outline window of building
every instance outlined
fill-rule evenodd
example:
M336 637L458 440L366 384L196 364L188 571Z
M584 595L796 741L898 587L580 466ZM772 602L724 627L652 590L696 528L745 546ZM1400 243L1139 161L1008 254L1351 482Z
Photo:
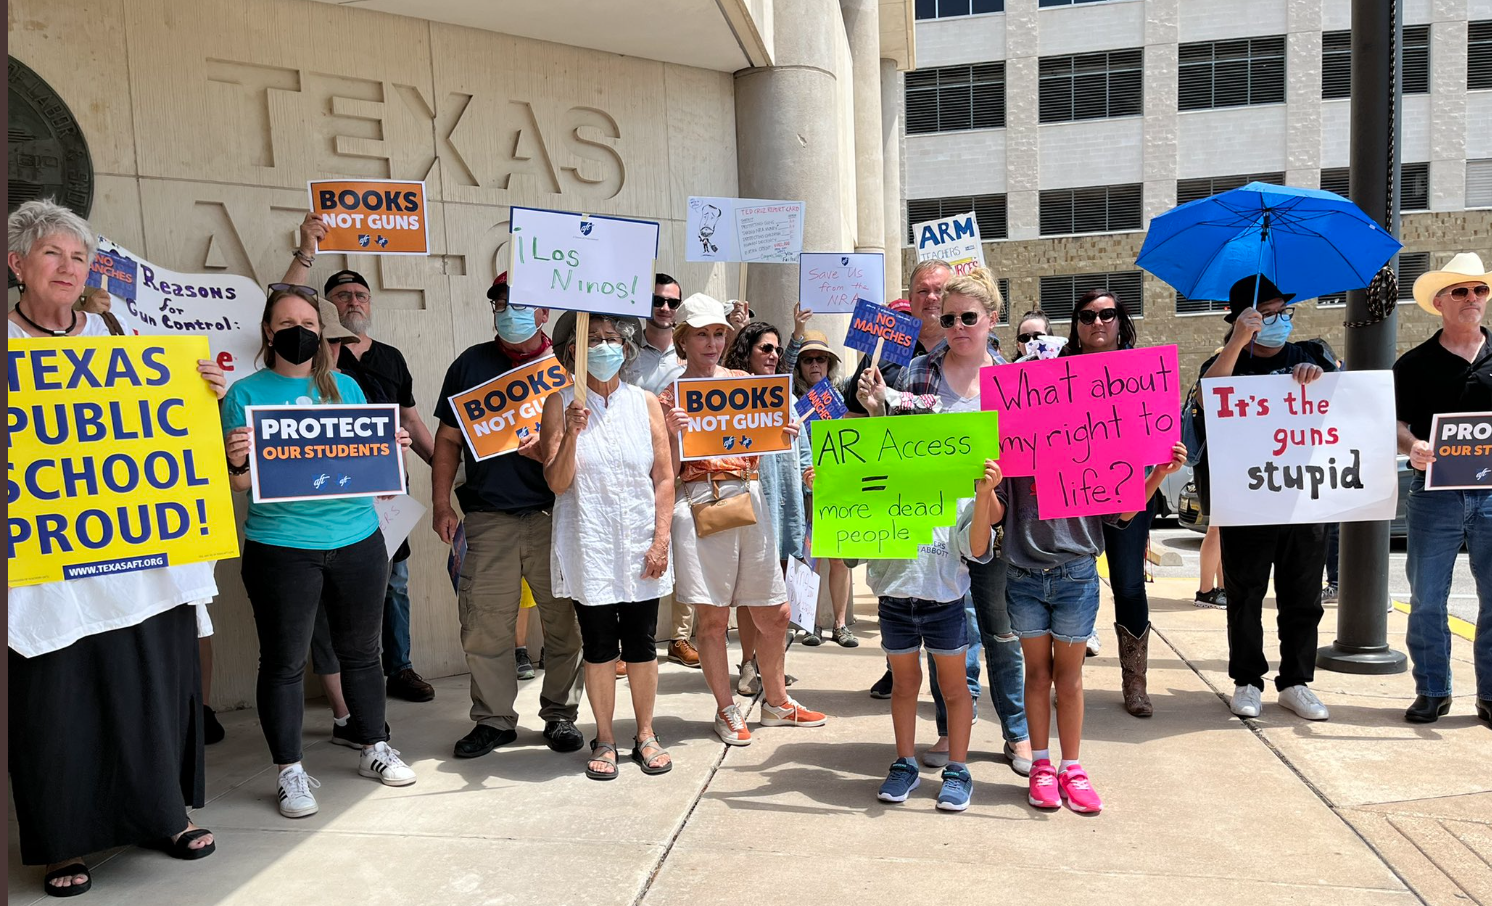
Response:
M1467 89L1492 89L1492 20L1468 22L1468 42Z
M1177 315L1192 315L1226 313L1231 309L1228 300L1212 300L1190 299L1178 291L1176 294L1175 311Z
M1465 207L1470 208L1479 208L1492 207L1492 158L1466 161L1465 198Z
M1283 172L1264 173L1185 179L1177 180L1177 205L1182 204L1243 186L1251 182L1262 182L1280 185L1284 185L1285 177Z
M997 62L919 70L907 73L905 77L906 129L908 134L930 133L1001 127L1005 126L1005 62Z
M1223 41L1181 44L1179 48L1179 109L1183 111L1275 103L1283 103L1285 98L1285 36L1270 36Z
M1003 194L984 195L923 199L907 199L908 246L915 246L915 237L912 232L915 224L974 211L982 242L1008 238L1008 220L1007 197Z
M915 17L919 20L954 17L975 14L1004 12L1004 0L915 0Z
M1412 286L1417 278L1431 268L1430 252L1415 252L1413 253L1401 253L1398 258L1398 272L1397 276L1398 296L1400 300L1413 299ZM1323 295L1317 299L1317 307L1343 307L1346 303L1346 292Z
M1009 294L1010 290L1010 280L1007 278L998 278L997 283L1002 301L1001 311L997 320L996 324L1000 326L1009 326L1011 303ZM1012 360L1017 356L1009 356Z
M1134 48L1095 53L1041 58L1039 62L1039 119L1042 124L1100 118L1139 115L1143 113L1143 48Z
M1429 162L1417 162L1401 164L1400 211L1423 211L1429 209ZM1320 188L1350 198L1350 170L1346 167L1321 169Z
M1045 190L1040 193L1040 232L1044 236L1136 230L1141 228L1143 187L1141 183L1068 189Z
M1322 98L1327 99L1349 98L1351 93L1351 49L1350 30L1323 32L1322 67ZM1405 26L1402 31L1402 90L1404 94L1429 93L1429 25Z
M1105 0L1039 0L1038 6L1042 8L1067 6L1084 4L1098 2L1105 2Z
M1122 272L1044 276L1040 277L1040 308L1048 314L1052 321L1070 321L1077 299L1090 290L1102 288L1117 294L1131 318L1143 317L1142 275L1140 271L1124 271Z

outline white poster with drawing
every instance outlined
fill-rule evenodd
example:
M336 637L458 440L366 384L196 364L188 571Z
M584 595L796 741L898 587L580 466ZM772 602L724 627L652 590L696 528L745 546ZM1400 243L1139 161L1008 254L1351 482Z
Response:
M804 202L698 196L689 196L686 229L686 260L692 262L795 263L802 248Z
M599 313L646 317L651 314L655 262L659 244L659 226L657 222L512 206L510 210L511 254L509 269L510 302L514 304Z
M830 313L853 314L857 300L863 299L877 305L885 305L885 269L883 253L817 252L800 254L800 301L803 308L819 314Z
M402 494L389 499L374 498L374 506L389 556L391 559L416 526L426 511L425 507L409 494Z
M1393 520L1396 513L1398 486L1395 413L1393 376L1390 371L1332 372L1303 387L1289 374L1205 379L1202 384L1211 493L1209 523L1221 526L1273 525Z
M788 593L788 600L791 611L791 622L807 632L814 632L818 605L821 577L797 557L790 557L787 564L786 581Z

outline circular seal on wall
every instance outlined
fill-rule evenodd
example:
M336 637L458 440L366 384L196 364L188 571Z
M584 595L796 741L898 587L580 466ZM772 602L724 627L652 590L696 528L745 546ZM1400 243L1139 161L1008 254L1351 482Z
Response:
M80 124L57 92L30 68L13 57L8 57L9 97L8 126L8 203L10 212L28 200L51 198L85 218L89 215L94 189L94 174L90 155Z

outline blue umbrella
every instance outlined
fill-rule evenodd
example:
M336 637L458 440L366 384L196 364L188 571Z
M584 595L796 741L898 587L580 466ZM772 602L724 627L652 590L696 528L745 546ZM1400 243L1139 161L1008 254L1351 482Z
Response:
M1152 220L1136 263L1191 299L1223 300L1236 280L1258 273L1271 279L1281 290L1303 299L1367 286L1380 269L1403 245L1349 200L1332 192L1252 182L1242 187L1182 205Z

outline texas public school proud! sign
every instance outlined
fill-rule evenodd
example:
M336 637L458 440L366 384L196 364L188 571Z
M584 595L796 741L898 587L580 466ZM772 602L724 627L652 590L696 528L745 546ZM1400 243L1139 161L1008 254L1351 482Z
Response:
M660 227L654 222L513 206L510 210L511 254L509 269L510 303L559 309L647 317L651 314L651 302Z
M555 357L551 355L511 370L468 390L450 397L449 402L457 417L460 428L475 460L479 461L515 451L528 436L538 433L545 402L550 395L572 385L572 379Z
M1395 420L1393 375L1389 370L1330 373L1307 385L1300 385L1290 374L1206 379L1201 382L1211 489L1210 523L1222 526L1270 525L1392 520L1396 512L1398 487Z
M327 226L327 233L318 244L318 251L376 255L429 255L428 222L424 182L418 181L366 180L309 181L311 208Z
M746 456L790 450L793 444L783 433L791 418L789 399L791 375L771 375L715 378L682 378L675 385L675 404L685 409L689 427L681 433L681 459L685 461L727 456Z
M224 462L224 447L215 396L197 371L197 361L209 355L206 338L121 337L12 340L9 347L8 420L10 455L8 488L9 584L19 586L237 557L238 553L234 513Z
M403 494L407 488L398 441L399 409L394 403L335 406L245 406L245 417L253 432L251 464L252 492L255 503L285 502Z

